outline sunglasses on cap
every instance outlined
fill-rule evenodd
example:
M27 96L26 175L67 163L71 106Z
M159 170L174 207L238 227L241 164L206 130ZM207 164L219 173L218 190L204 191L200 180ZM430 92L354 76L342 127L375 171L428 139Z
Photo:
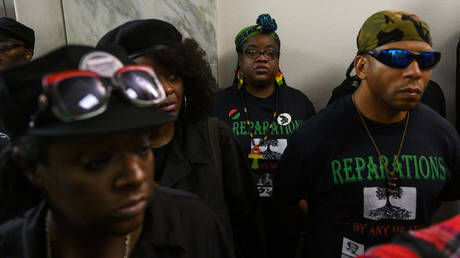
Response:
M365 54L369 54L380 62L390 67L395 68L405 68L409 66L411 62L415 59L417 62L421 70L428 70L433 69L436 64L440 61L441 56L441 52L431 51L424 51L417 54L411 52L406 50L400 49L384 49L382 50L369 50L359 51L357 55Z
M51 110L57 118L64 122L68 122L86 119L94 117L104 112L107 108L110 98L112 90L118 90L133 104L139 107L149 107L159 103L165 99L165 93L161 84L157 78L151 67L139 65L132 65L119 68L111 78L103 77L97 73L87 70L73 70L65 71L49 74L43 77L42 84L44 92L39 98L39 105L42 109L47 106L49 102L49 97L51 100Z

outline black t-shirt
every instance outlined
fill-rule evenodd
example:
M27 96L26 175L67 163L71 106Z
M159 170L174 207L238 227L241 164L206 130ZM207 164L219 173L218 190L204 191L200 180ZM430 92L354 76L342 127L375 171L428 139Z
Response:
M360 254L369 246L388 241L395 232L421 228L430 224L433 215L443 200L455 200L460 199L460 142L453 126L434 111L420 102L410 113L408 129L395 174L398 178L399 191L387 198L385 194L386 178L386 171L366 132L349 95L338 100L302 126L291 139L281 162L281 171L275 181L275 195L293 205L303 198L307 199L310 239L306 250L314 257L349 257ZM367 125L384 159L393 165L404 129L405 121L393 124L380 124L366 119Z
M278 171L278 164L282 154L287 146L287 140L292 133L303 124L302 123L314 115L315 111L311 101L301 92L288 86L277 86L279 89L278 93L275 92L266 98L259 98L247 93L244 94L247 105L247 118L244 113L243 108L241 92L237 90L233 85L220 92L219 100L216 106L216 114L219 119L227 123L238 138L243 147L244 151L248 154L248 159L257 183L260 197L271 197L273 186L273 174ZM254 146L249 135L250 130L253 131L255 144L260 144L261 141L266 143L260 145L260 154L251 153L251 150ZM277 108L277 114L272 129L269 128L273 115L276 98L277 93L279 104ZM264 136L269 135L269 140L263 141ZM248 129L246 119L249 120L250 125Z
M278 208L272 203L273 175L278 172L279 161L287 145L287 140L304 122L316 113L310 100L298 90L283 85L278 87L278 91L266 98L258 98L248 93L244 93L246 99L248 119L250 124L248 129L243 107L241 92L233 85L221 91L216 107L216 114L219 119L227 123L239 140L246 154L254 176L261 199L263 216L269 257L283 257L290 258L297 244L296 229L291 227L283 217ZM254 145L249 134L252 129L254 136L254 144L260 144L260 153L250 153ZM276 98L278 98L277 114L271 129L269 126L272 120ZM263 145L259 143L266 135L270 136Z

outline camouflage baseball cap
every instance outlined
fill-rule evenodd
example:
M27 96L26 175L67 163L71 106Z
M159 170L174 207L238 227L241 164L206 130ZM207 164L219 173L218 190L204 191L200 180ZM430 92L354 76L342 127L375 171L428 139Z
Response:
M376 13L371 16L365 21L360 30L357 39L357 46L359 51L366 50L371 50L383 45L394 42L410 40L423 41L432 46L432 42L428 24L423 21L414 13L398 10L384 10Z

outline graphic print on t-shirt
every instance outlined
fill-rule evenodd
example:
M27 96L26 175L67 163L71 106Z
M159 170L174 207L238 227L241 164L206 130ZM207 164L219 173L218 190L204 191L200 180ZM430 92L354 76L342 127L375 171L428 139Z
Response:
M226 110L226 119L231 125L233 133L239 138L242 143L244 148L248 150L247 155L249 163L256 181L260 197L271 197L273 188L273 174L277 172L279 168L279 162L283 153L286 148L288 143L287 138L291 135L303 124L303 120L298 118L302 117L301 112L286 112L284 108L275 118L272 113L258 113L256 109L249 109L254 111L257 117L262 117L268 120L246 120L248 115L244 115L246 111L233 106ZM263 142L264 137L269 138Z
M257 187L259 194L260 197L270 197L272 196L273 186L273 181L271 175L268 173L262 173L260 174L255 174L255 175L257 182Z
M271 197L273 188L273 181L272 174L268 173L264 173L264 170L269 170L276 169L279 161L287 146L287 139L269 139L264 141L260 138L254 138L255 145L259 146L260 153L256 154L250 154L253 158L251 166L253 170L259 170L262 172L254 174L256 180L259 193L260 197ZM254 149L254 144L251 142L251 149Z
M283 113L278 116L277 121L279 125L284 126L288 125L292 120L292 118L290 114L286 113Z
M416 219L417 189L414 187L398 187L394 193L387 192L386 188L376 187L367 187L363 189L364 200L363 209L363 217L373 220L391 219L400 220L412 220Z
M285 150L287 146L287 139L268 139L264 141L263 142L261 138L254 138L254 143L259 146L263 159L268 160L280 160L281 157ZM253 146L253 144L251 144L251 149Z
M416 208L417 210L417 188L407 186L397 188L395 192L388 194L385 188L375 186L373 182L387 180L386 169L387 164L396 164L397 155L394 155L392 160L383 154L381 157L374 156L360 157L348 157L331 161L331 183L338 185L353 184L357 182L367 182L364 184L374 187L369 187L363 188L363 217L369 219L376 221L385 219L400 220L413 220L417 219ZM442 157L431 155L404 154L399 157L395 171L395 177L401 180L421 181L429 181L435 184L440 184L447 179L447 166Z
M344 237L343 239L342 246L342 258L347 258L354 257L360 255L364 253L365 246L364 245Z
M230 110L228 114L229 118L231 118L233 120L238 120L240 116L240 112L236 109L231 109L233 110Z

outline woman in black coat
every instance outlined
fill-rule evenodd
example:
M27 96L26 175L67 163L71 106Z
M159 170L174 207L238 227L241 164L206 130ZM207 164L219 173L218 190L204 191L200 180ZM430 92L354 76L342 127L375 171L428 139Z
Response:
M216 213L226 228L229 236L233 236L237 257L264 257L264 236L259 215L260 211L258 193L245 156L238 141L225 124L212 118L208 118L214 96L216 85L209 66L205 59L205 53L193 39L183 39L181 34L173 25L160 20L151 19L147 20L134 20L121 25L107 33L98 43L98 47L109 47L117 45L125 49L133 62L153 67L159 78L166 93L167 99L159 104L159 108L177 117L177 122L164 125L154 131L158 136L152 142L156 159L156 174L155 181L160 185L186 190L195 194L204 199Z

